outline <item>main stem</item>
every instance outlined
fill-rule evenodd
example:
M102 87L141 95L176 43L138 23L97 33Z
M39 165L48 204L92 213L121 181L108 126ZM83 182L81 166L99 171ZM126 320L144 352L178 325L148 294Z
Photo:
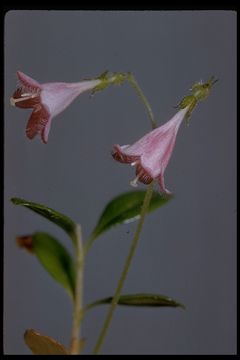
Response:
M76 275L75 290L73 302L73 315L72 330L71 337L70 354L73 355L79 354L80 327L80 319L82 307L83 283L83 275L84 257L83 253L82 236L81 227L78 223L75 230L76 240Z
M144 200L141 212L140 217L132 243L121 275L111 304L104 323L98 339L92 354L98 354L103 343L106 334L113 316L113 314L119 300L124 283L133 257L136 249L145 218L149 206L153 191L153 181L148 187Z

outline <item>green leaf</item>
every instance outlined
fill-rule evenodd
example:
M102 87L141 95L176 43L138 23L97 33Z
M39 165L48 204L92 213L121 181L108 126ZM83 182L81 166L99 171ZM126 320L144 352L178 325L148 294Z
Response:
M42 232L39 232L32 235L32 252L35 254L42 265L54 279L58 282L73 296L74 293L75 283L74 265L72 259L70 255L63 245L62 245L53 237L46 233Z
M44 217L50 221L54 223L66 231L66 232L70 237L73 241L74 243L76 242L75 233L75 223L68 217L44 205L27 201L19 198L12 198L11 200L13 204L18 205L20 205L30 209L40 215Z
M94 239L113 226L118 224L127 223L138 219L139 218L146 191L142 190L132 191L124 193L116 197L108 203L100 217L96 226L91 235L91 239ZM153 192L148 212L150 212L154 210L168 202L173 196L171 195L161 195L157 192Z
M50 337L43 335L36 331L32 329L30 329L25 331L24 335L24 339L27 346L29 347L33 354L38 355L70 355L68 350L61 344L54 339Z
M132 306L147 307L180 307L185 309L184 305L164 295L155 294L151 294L141 293L143 294L121 295L118 302L118 305ZM108 297L103 299L102 299L90 304L86 307L86 310L102 304L110 304L112 301L113 297Z

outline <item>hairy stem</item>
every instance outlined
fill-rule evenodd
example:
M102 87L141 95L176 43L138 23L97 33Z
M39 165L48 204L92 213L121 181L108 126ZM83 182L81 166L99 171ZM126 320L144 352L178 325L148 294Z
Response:
M132 243L122 272L119 281L112 301L109 309L104 323L92 354L98 354L102 345L111 322L113 315L115 309L119 300L123 286L129 270L140 236L143 225L148 209L151 199L153 191L153 181L148 187L144 200L141 212L140 217Z
M83 252L82 237L81 228L78 223L75 230L76 238L76 275L75 292L73 302L73 318L72 327L71 340L70 351L71 355L79 354L80 327L80 319L82 307L83 285L83 275L84 259Z

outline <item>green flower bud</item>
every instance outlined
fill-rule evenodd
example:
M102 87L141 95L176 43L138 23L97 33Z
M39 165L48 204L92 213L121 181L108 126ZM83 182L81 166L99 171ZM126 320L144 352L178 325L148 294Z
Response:
M180 109L185 109L183 108L189 107L188 111L186 115L186 119L188 120L193 110L199 101L205 99L209 94L211 88L213 84L219 81L212 76L206 83L203 83L202 81L194 83L190 90L192 94L184 97L180 102L177 107Z
M215 82L219 80L216 79L216 81L213 76L205 83L202 83L202 81L198 82L197 82L193 85L191 89L190 89L193 95L194 96L195 96L197 100L201 100L206 98L209 94L210 89Z

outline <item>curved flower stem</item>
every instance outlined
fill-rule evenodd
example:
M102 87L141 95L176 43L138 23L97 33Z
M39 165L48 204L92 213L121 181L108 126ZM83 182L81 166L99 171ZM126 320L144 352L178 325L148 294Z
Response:
M153 112L149 103L146 97L142 91L140 87L134 77L130 72L127 76L127 79L130 83L136 92L146 108L149 118L152 128L153 129L155 129L157 126L156 121L155 123Z
M75 230L76 240L76 275L75 292L73 302L73 317L72 330L71 339L70 352L72 355L79 354L80 327L81 313L82 307L83 285L83 274L84 260L82 240L81 226L78 223Z
M98 354L102 345L108 329L113 316L113 314L119 300L123 286L129 270L131 263L133 257L138 243L145 218L151 199L153 191L153 181L148 187L144 200L141 212L140 217L136 230L127 258L125 262L124 268L121 274L115 293L109 309L104 323L98 339L92 354Z

